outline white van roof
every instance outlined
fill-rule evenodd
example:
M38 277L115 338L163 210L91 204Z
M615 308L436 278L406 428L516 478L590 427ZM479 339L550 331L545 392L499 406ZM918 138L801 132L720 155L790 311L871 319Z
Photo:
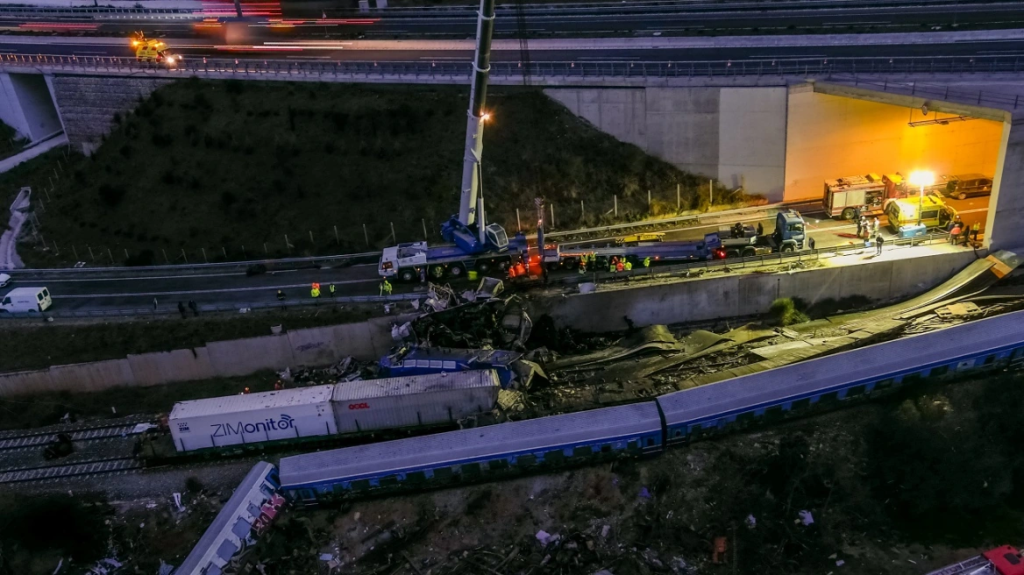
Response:
M4 295L14 297L18 296L31 296L33 297L42 290L47 289L44 287L19 287L12 290Z

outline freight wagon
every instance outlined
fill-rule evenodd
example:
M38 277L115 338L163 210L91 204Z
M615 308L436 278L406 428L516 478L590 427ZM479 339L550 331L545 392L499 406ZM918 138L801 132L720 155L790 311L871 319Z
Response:
M371 430L406 428L451 423L492 409L497 399L499 380L494 370L459 371L339 383L334 386L332 401L337 429L341 433L354 433Z
M493 369L368 380L180 402L175 405L168 419L169 435L144 437L139 450L145 458L156 461L193 453L227 455L272 445L326 441L339 437L388 430L423 428L450 424L493 409L500 389L500 379Z
M668 445L686 442L751 425L830 409L918 382L1024 367L1024 310L882 344L875 345L661 396L653 401L597 410L283 458L280 465L282 489L290 500L303 505L378 492L426 488L566 465L578 465L615 458L658 454Z
M298 438L338 434L331 405L332 385L318 386L179 402L173 407L168 422L177 451L184 452L242 444L248 444Z

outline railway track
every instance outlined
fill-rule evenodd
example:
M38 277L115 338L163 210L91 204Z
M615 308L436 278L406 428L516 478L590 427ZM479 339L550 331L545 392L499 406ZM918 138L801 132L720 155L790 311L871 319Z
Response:
M143 469L143 462L132 456L95 461L89 461L70 464L4 471L0 472L0 484L31 482L55 479L117 473L126 473Z
M33 447L42 447L57 439L57 434L64 433L69 435L73 441L83 441L116 437L126 434L130 434L137 424L151 421L151 416L139 415L120 419L115 422L90 422L49 428L37 430L14 430L0 433L0 452Z

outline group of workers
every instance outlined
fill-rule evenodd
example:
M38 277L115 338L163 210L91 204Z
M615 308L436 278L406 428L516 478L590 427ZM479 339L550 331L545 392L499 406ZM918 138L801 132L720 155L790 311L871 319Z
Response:
M954 245L962 244L966 246L969 242L977 242L977 237L980 231L980 224L976 222L970 226L965 225L958 214L947 226L947 230L950 234L949 241Z
M871 219L861 215L857 221L857 238L866 239L879 236L880 222L878 216Z
M626 257L620 258L617 256L612 256L608 261L608 271L614 273L633 270L633 263ZM589 267L595 271L597 268L597 256L592 253L588 254L583 254L580 258L578 268L578 272L581 276L586 273ZM645 257L642 262L644 268L648 268L651 263L651 257Z

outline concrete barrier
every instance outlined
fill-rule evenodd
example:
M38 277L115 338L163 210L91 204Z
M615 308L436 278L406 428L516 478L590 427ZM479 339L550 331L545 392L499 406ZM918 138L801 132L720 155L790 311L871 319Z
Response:
M280 369L291 366L307 366L331 364L349 356L362 360L374 360L387 352L391 345L390 330L391 323L408 321L412 316L379 317L363 322L289 331L285 334L209 343L204 347L131 355L123 359L57 366L48 369L7 373L0 373L0 397L6 397L58 391L89 392L124 386L148 386L187 381L246 375L265 369Z
M148 386L181 381L189 381L213 378L218 375L210 361L209 350L205 347L191 349L133 355L129 355L127 359L133 375L135 385Z
M942 283L977 258L973 252L964 250L948 253L934 253L925 248L910 248L898 258L865 265L871 259L859 259L871 254L843 256L845 265L771 274L730 275L706 279L695 279L608 289L586 294L537 298L530 300L530 312L535 320L543 314L550 314L557 325L592 332L620 331L627 328L624 315L638 326L695 322L765 313L774 299L781 297L798 297L811 304L830 298L836 299L853 296L863 296L875 301L889 301L918 295ZM920 249L920 253L909 252Z
M54 388L58 390L96 391L112 387L134 385L134 379L129 362L125 359L119 359L67 365L53 366L49 369L51 382Z
M281 368L292 364L291 348L287 334L283 334L252 338L207 343L211 365L216 374L227 377L244 375L265 369Z
M843 256L843 265L774 274L758 273L676 281L600 290L593 293L539 297L528 300L533 319L549 313L557 325L592 332L619 331L627 328L623 316L629 317L637 326L694 322L765 313L777 297L798 297L811 304L830 298L861 296L877 301L897 300L920 294L944 282L976 258L971 250L937 253L926 248L909 248L891 259L866 265L870 254ZM145 386L218 377L247 375L264 369L331 364L349 355L360 360L374 360L387 352L391 345L390 324L408 321L412 316L380 317L364 322L290 331L286 334L208 343L206 347L129 356L125 359L53 367L45 370L0 374L0 397L55 391L97 391L119 386Z

